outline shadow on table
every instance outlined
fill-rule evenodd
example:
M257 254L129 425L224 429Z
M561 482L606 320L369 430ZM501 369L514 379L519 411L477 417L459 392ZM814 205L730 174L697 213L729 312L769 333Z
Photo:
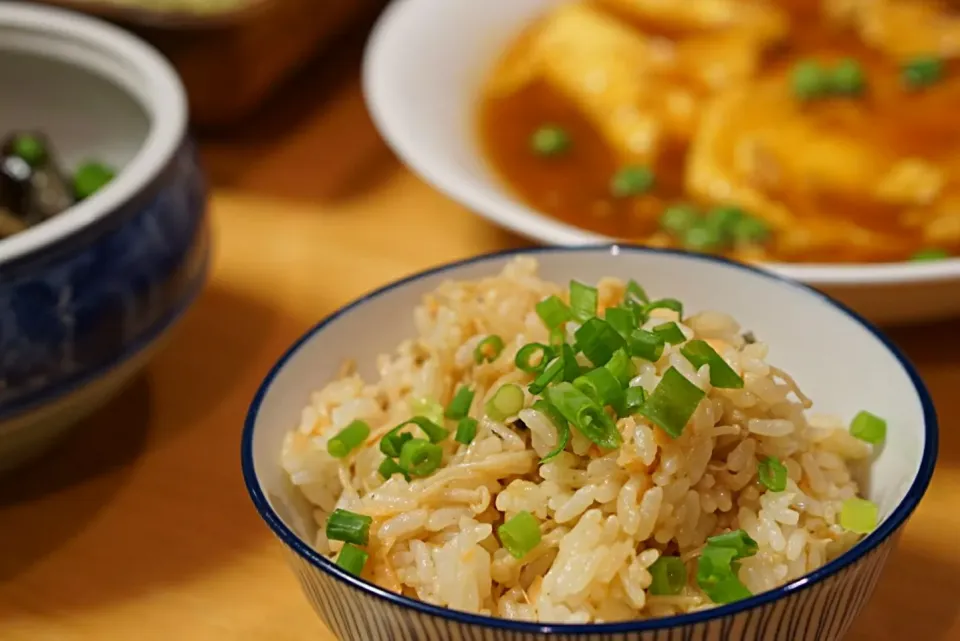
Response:
M849 641L943 641L956 638L960 628L960 601L956 598L960 591L960 562L926 554L918 545L902 546L892 554L874 596L845 639Z

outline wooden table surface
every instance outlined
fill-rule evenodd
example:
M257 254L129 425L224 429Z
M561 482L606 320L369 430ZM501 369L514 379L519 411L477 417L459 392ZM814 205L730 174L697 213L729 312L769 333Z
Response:
M444 261L523 244L438 194L402 167L379 139L365 112L357 76L359 41L349 41L334 65L318 63L239 134L204 141L203 150L214 186L212 219L216 240L214 267L209 287L147 371L123 395L87 422L68 442L39 463L0 484L0 641L334 641L306 603L274 540L248 501L239 468L239 436L246 409L258 383L279 354L313 323L351 299L390 280ZM850 641L931 641L960 638L960 420L960 321L891 332L919 366L932 392L942 419L942 449L933 486L907 528L874 599L849 637Z

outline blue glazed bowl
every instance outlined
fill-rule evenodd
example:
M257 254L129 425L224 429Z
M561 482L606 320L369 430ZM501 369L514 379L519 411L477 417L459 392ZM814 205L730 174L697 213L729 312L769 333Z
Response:
M242 467L248 490L259 513L286 548L292 566L310 603L330 629L344 641L752 641L833 641L841 639L871 595L899 533L929 485L937 454L938 423L929 394L911 364L884 336L860 317L818 292L751 267L715 258L640 247L609 246L523 250L484 256L422 272L364 296L319 323L292 346L268 374L249 410L242 438ZM299 424L301 409L309 403L310 394L334 378L344 359L353 359L364 377L375 375L375 358L416 334L412 311L423 296L445 280L473 279L498 272L511 258L524 255L537 258L543 278L562 283L574 278L594 283L601 277L637 278L654 296L677 296L691 312L707 309L726 311L770 345L770 361L792 374L821 410L850 416L867 406L889 420L888 440L871 465L869 480L862 479L868 496L880 506L881 525L849 551L810 574L781 587L732 604L681 616L607 624L560 625L517 622L454 611L400 596L343 571L311 548L316 530L310 509L280 468L283 435Z
M205 281L209 243L206 219L206 189L195 149L187 137L187 107L183 88L169 64L151 47L113 26L68 12L5 2L0 8L0 87L16 87L0 100L0 124L10 129L35 129L47 133L64 167L95 157L121 169L115 179L97 194L51 219L0 242L0 469L10 468L40 453L71 425L116 393L145 363L153 347L195 299Z

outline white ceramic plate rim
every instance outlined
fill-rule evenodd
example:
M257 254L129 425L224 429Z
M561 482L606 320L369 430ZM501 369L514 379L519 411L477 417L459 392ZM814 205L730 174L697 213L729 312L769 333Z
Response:
M151 46L122 30L99 20L86 17L70 11L5 2L0 8L0 25L45 33L51 37L76 42L98 49L111 58L120 60L137 74L137 82L143 84L139 91L133 91L124 78L107 76L109 80L129 93L150 116L150 129L138 152L107 188L48 221L0 241L0 264L17 259L71 235L116 211L145 187L165 168L184 138L187 126L187 103L184 89L175 71L163 56ZM92 72L103 76L102 70L85 67ZM0 42L0 51L10 49Z
M363 61L363 89L368 109L377 128L387 143L403 162L419 174L432 186L449 197L462 203L479 215L519 234L549 244L567 246L618 241L564 223L547 216L508 196L481 188L460 179L455 169L423 152L423 146L419 144L420 132L408 126L391 106L393 101L384 79L388 60L405 55L405 49L393 45L404 41L397 30L403 30L408 16L423 11L423 7L450 0L393 0L381 15L369 38ZM817 286L861 284L907 284L955 280L960 278L960 258L950 258L939 261L872 264L797 264L769 262L757 266L781 276Z

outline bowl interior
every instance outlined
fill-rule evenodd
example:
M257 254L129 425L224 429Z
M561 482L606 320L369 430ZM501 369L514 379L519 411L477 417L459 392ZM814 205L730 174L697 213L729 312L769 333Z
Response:
M873 330L826 298L807 289L745 267L710 258L637 248L570 249L553 248L529 252L539 260L543 278L563 283L573 278L593 283L603 276L637 279L653 297L672 296L684 302L687 311L716 310L728 312L770 346L769 361L795 377L802 390L815 401L814 412L835 413L848 419L864 408L888 420L888 439L864 480L868 496L880 505L881 517L887 520L905 499L922 466L932 465L933 447L927 448L928 430L936 423L910 370ZM344 359L354 359L364 377L374 377L376 356L415 336L412 310L422 296L446 279L471 279L495 273L516 253L483 257L415 276L370 295L329 318L307 335L281 362L252 408L253 430L251 448L254 471L261 490L282 520L305 541L313 541L314 526L300 499L287 482L278 462L284 433L295 427L310 395L333 378Z
M92 159L106 162L119 169L128 163L142 146L150 127L149 117L141 105L126 91L109 80L84 68L57 58L40 55L28 51L5 49L0 43L0 87L16 87L15 91L5 92L0 108L1 138L16 130L37 130L47 135L65 172L70 172L79 163ZM4 31L0 26L0 42L4 42Z

